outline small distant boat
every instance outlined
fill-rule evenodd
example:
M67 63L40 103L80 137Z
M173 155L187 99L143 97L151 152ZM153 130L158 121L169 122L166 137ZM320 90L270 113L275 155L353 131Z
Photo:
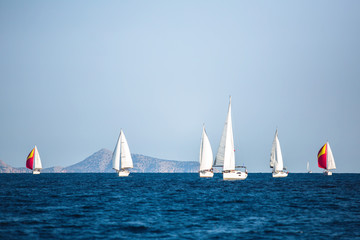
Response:
M307 163L307 169L308 173L312 173L312 171L310 169L309 164L309 160Z
M31 169L33 174L40 174L40 170L42 169L42 165L39 153L37 148L35 144L35 147L32 149L27 158L26 164L26 168Z
M286 177L288 176L288 172L286 172L286 168L283 167L283 161L280 144L278 137L278 131L276 130L273 142L272 147L270 158L270 168L273 168L272 175L274 177Z
M214 175L212 166L213 164L213 154L209 140L205 130L205 126L203 126L202 136L200 148L200 154L199 158L200 166L200 172L199 170L200 177L209 178L213 177L213 175Z
M318 160L318 164L319 168L321 168L325 169L323 173L325 174L323 175L328 175L328 176L332 175L332 172L329 170L336 169L336 167L333 155L330 146L329 142L328 142L322 146L318 153L318 157L317 155Z
M224 127L220 143L217 154L215 160L214 166L219 167L223 167L223 180L242 180L246 179L248 175L247 170L245 166L235 166L235 154L233 134L231 114L231 98L230 96L227 118ZM236 168L243 168L245 171L236 170Z
M112 159L113 165L113 169L115 169L118 174L119 177L126 177L130 174L129 169L133 168L133 163L129 147L123 131L121 130L120 134L117 141L113 154Z

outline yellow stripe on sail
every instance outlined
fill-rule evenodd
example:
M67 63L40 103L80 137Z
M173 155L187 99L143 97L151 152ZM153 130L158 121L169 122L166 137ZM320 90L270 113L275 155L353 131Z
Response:
M32 158L33 157L35 148L30 152L30 153L27 158L28 159Z
M325 154L326 150L326 143L322 148L318 155L318 158L324 154Z

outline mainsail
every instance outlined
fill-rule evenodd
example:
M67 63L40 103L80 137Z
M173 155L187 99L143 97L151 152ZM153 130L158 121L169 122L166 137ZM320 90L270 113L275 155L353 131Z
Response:
M220 143L215 161L214 165L217 166L223 166L223 170L225 171L230 170L235 170L235 154L232 125L231 112L231 96L230 98L228 112L226 121L224 127Z
M206 170L210 170L212 168L213 156L213 155L211 147L210 142L206 133L205 128L204 126L203 128L202 137L201 141L200 150L200 154L199 158L200 164L200 171Z
M280 171L284 169L283 164L283 160L281 150L280 144L277 134L276 137L276 156L275 169L276 171Z
M282 171L284 167L283 166L283 161L280 144L278 137L278 131L276 130L272 146L271 154L270 159L270 167L275 169L273 170L275 171Z
M276 148L276 142L277 130L276 130L274 138L272 145L271 153L270 158L270 168L273 168L275 164L275 160L276 156L275 157L276 152L275 154Z
M123 132L122 131L121 146L121 168L124 169L129 168L133 168L133 163L130 150L125 136Z

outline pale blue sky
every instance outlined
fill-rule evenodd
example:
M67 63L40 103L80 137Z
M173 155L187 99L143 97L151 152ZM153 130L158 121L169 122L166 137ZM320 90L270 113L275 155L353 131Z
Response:
M237 163L246 165L250 172L270 172L269 157L274 134L277 126L285 164L290 172L306 171L306 162L310 161L311 168L318 172L316 157L318 150L328 139L332 147L338 172L360 172L360 159L356 152L360 142L360 1L6 1L0 0L0 159L13 166L25 166L26 157L34 144L38 146L44 167L72 165L102 148L113 150L120 130L124 130L132 152L170 160L198 161L201 132L204 122L215 156L218 147L228 107L228 96L232 95L233 123Z

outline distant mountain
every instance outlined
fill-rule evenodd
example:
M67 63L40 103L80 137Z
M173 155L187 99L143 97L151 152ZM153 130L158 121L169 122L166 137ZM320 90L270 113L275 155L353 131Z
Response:
M97 152L96 152L82 161L73 165L64 168L65 172L75 173L98 172L108 172L112 169L111 168L110 166L110 170L106 171L109 165L111 165L112 152L106 149L102 149Z
M133 162L135 167L130 172L160 172L164 173L179 172L197 172L199 168L199 162L189 162L179 161L165 160L142 155L138 154L132 154ZM63 169L67 172L115 172L112 168L112 151L105 149L101 149L84 160L78 163Z
M0 161L0 173L22 173L31 172L28 169L24 168L14 168L11 166L7 164L1 160Z
M132 154L133 162L135 167L130 172L145 172L156 173L156 172L167 173L197 172L199 168L199 163L194 161L181 161L165 160L142 155L138 154ZM41 172L46 173L92 173L115 172L112 168L112 151L106 149L102 149L93 154L82 161L73 165L64 168L60 166L48 168L43 169ZM20 168L14 168L4 162L0 160L0 173L19 173L32 172L24 167Z

